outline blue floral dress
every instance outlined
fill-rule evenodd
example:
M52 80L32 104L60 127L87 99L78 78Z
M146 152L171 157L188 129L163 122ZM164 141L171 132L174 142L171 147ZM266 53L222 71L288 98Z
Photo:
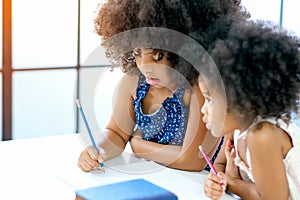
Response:
M144 114L142 110L142 103L149 89L150 85L146 81L145 77L141 74L139 78L138 84L136 92L136 97L133 101L134 110L135 112L137 129L141 131L144 140L150 141L162 144L182 145L187 125L188 117L188 108L184 105L183 100L184 88L180 87L174 92L173 97L167 97L163 102L161 107L155 112L151 114Z

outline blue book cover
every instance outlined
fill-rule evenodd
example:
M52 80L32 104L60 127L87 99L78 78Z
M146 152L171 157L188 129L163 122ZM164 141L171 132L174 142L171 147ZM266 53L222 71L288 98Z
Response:
M98 186L94 187L75 191L76 195L76 199L93 200L105 199L106 200L178 200L177 196L173 193L163 188L144 179L136 179L106 185Z

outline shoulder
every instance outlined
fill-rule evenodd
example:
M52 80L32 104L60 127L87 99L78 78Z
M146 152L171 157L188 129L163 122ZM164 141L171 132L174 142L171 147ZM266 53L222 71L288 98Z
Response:
M119 82L118 86L119 90L123 91L124 92L131 92L129 93L135 96L135 92L138 82L139 78L139 74L137 73L130 73L132 74L125 73L122 77L120 81Z
M129 85L135 84L137 83L139 78L139 74L135 73L130 74L126 73L122 76L122 77L120 82L122 83L126 83L131 84Z
M247 139L250 142L266 144L272 142L273 142L277 139L278 139L274 133L280 131L278 130L282 130L275 125L267 122L262 122L256 125L249 131Z
M253 127L253 129L249 131L247 138L247 144L251 152L251 150L258 150L262 151L264 149L267 151L282 151L284 144L285 140L284 135L286 135L283 130L274 124L272 124L267 122L263 122Z

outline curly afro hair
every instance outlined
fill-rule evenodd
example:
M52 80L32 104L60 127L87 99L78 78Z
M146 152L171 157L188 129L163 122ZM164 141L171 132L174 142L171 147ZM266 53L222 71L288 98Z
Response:
M260 115L266 117L284 117L289 120L292 111L298 112L300 85L300 67L299 38L293 35L287 31L269 22L259 21L249 21L241 23L234 23L228 33L227 39L216 41L215 46L211 51L211 55L220 72L225 87L227 103L230 111L236 111L241 114L248 117L254 117Z
M130 30L146 27L156 27L174 30L193 38L198 42L206 49L210 43L220 36L224 35L227 30L223 30L217 33L211 34L211 30L210 26L215 27L225 23L224 28L229 27L230 21L247 18L251 15L241 5L240 0L106 0L104 4L100 4L94 21L96 33L101 36L102 44L106 49L106 56L113 62L121 63L124 73L137 66L132 55L132 49L128 49L127 52L120 56L117 52L120 47L132 42L125 39L120 42L110 43L106 43L110 38L120 33ZM194 67L182 58L173 53L173 68L180 72L192 85L197 82L198 74ZM168 44L179 43L172 38L169 39L164 38L159 41Z

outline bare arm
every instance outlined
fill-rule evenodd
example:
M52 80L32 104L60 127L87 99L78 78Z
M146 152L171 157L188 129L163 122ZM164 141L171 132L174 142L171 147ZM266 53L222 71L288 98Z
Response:
M104 150L106 152L98 155L94 148L89 147L84 150L80 155L78 161L78 166L84 171L89 171L95 167L99 165L99 159L103 161L117 156L122 153L130 137L132 132L135 125L134 121L134 112L132 106L132 94L135 90L137 79L135 76L124 75L120 82L117 86L114 92L113 101L113 112L109 121L105 129L101 135L100 141L97 144L99 148Z
M288 183L287 179L284 165L283 161L284 155L284 143L290 143L290 140L283 131L274 125L268 123L264 123L262 129L253 132L248 136L247 141L251 157L253 175L255 180L256 187L252 190L259 194L260 199L288 199L289 192L288 191ZM244 197L250 199L251 197Z
M133 131L135 124L135 116L132 104L133 99L132 95L135 91L135 89L137 82L137 77L135 76L124 75L114 92L113 101L113 112L104 132L103 140L98 145L106 151L108 159L112 158L120 154L124 149Z

